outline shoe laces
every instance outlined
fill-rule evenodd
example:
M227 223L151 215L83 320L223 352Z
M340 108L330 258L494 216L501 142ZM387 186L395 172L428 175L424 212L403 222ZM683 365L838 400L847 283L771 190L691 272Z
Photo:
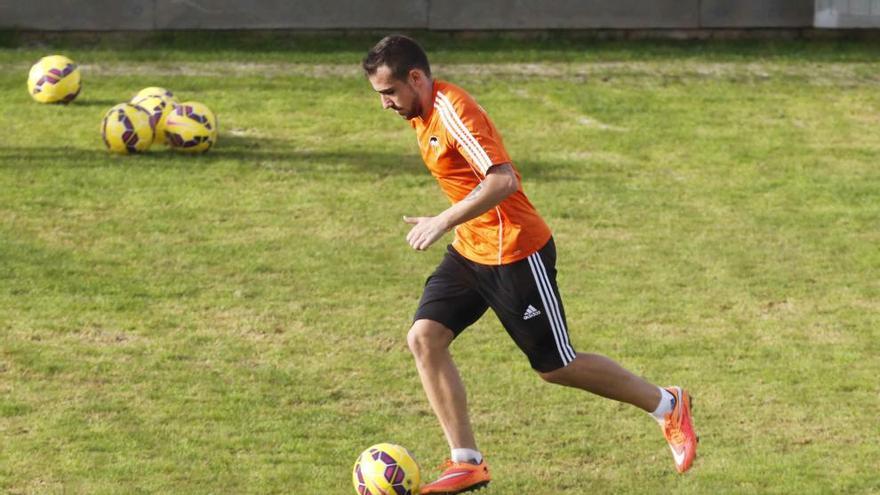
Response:
M443 472L452 467L456 464L452 459L447 458L438 466L438 470L442 472Z

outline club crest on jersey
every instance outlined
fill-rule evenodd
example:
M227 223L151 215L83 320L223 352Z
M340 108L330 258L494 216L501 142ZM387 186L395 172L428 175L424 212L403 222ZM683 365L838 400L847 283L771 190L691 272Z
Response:
M429 139L429 144L432 148L436 148L435 149L439 147L439 138L435 136L431 136Z

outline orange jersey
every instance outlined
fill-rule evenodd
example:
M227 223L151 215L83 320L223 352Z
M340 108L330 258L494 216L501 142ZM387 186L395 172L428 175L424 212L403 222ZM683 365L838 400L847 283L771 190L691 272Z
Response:
M501 136L481 106L465 90L446 82L435 79L433 87L434 105L427 118L415 117L409 121L416 131L421 154L426 165L452 203L458 203L481 184L491 166L512 162L504 147ZM519 185L518 190L489 211L456 227L453 247L464 257L478 263L489 265L507 264L526 258L544 246L551 236L550 230L524 193L519 172L514 168Z

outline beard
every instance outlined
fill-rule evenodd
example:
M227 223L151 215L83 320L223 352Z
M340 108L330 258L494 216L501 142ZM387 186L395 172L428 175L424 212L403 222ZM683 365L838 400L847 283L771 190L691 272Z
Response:
M414 109L410 110L401 114L406 120L410 120L420 115L420 111L418 111Z
M408 82L407 85L413 96L413 99L411 103L410 108L406 109L401 114L406 120L410 120L416 117L421 115L422 109L421 101L419 97L419 92L415 86Z

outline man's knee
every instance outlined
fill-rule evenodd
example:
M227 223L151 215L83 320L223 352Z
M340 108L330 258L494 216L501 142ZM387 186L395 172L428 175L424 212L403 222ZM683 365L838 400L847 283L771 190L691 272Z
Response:
M431 320L418 320L411 327L407 335L407 343L412 353L417 357L425 356L433 352L447 349L454 337L453 332L442 324Z
M569 381L570 370L569 367L562 367L554 370L545 372L537 371L538 375L546 382L561 385L567 385Z

